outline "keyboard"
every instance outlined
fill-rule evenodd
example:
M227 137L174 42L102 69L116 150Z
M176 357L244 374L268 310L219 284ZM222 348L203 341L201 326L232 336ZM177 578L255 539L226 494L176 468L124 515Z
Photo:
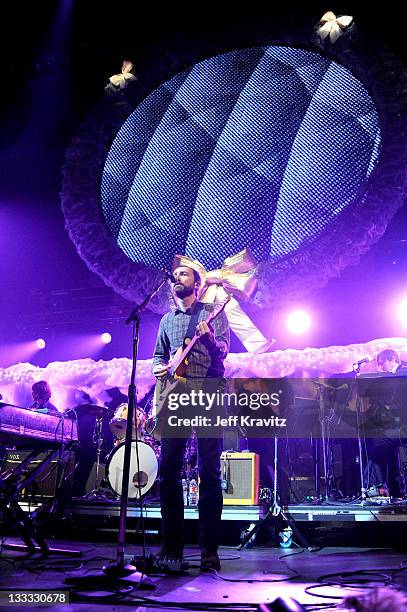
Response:
M0 407L0 443L7 446L29 442L36 440L51 443L65 444L78 441L78 433L76 421L60 416L36 412L32 410L19 407L1 404Z

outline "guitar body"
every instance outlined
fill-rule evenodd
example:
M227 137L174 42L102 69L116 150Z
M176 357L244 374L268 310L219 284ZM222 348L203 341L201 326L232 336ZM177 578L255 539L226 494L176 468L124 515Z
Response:
M151 415L147 420L144 427L146 433L154 438L158 441L160 441L162 436L162 428L161 424L164 423L168 413L167 400L169 394L173 392L175 388L179 385L180 378L172 375L168 375L157 379L154 392Z

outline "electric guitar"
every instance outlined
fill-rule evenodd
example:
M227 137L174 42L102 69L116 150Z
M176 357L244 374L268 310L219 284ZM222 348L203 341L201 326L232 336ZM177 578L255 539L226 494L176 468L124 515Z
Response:
M167 375L157 378L154 394L151 418L147 419L144 428L145 433L154 437L158 442L161 438L161 433L159 423L166 415L168 411L166 399L178 383L186 380L185 376L188 365L188 356L191 351L200 337L195 333L193 337L186 346L180 346L171 360ZM232 295L228 295L226 299L222 302L217 303L205 321L209 325L223 310L232 297Z

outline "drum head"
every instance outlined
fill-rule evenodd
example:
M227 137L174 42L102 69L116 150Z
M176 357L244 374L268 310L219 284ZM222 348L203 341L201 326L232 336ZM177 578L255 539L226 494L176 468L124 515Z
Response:
M158 469L158 462L154 450L142 441L137 442L133 441L131 449L128 499L136 499L148 492L156 480ZM117 495L121 496L122 487L124 452L125 443L123 442L112 451L108 459L106 466L106 474L107 480L111 488ZM139 463L137 463L137 444L138 444L138 455Z
M123 403L124 404L119 405L112 419L109 423L110 430L116 439L124 440L126 433L127 423L128 405ZM141 439L142 435L142 431L145 419L145 413L142 407L137 405L135 409L138 425L138 438ZM133 421L133 437L136 437L135 427Z
M120 440L124 440L126 432L127 423L127 419L114 419L109 423L110 429L115 438Z

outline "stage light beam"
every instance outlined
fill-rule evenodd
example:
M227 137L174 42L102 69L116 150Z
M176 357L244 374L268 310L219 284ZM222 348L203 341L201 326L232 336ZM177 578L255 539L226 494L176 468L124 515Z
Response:
M101 335L101 339L104 344L108 344L112 341L112 337L110 333L106 332Z
M404 327L407 327L407 298L405 298L399 305L398 311L399 317L400 320Z
M311 325L311 319L308 313L302 310L295 310L290 313L287 318L287 326L290 332L297 335L303 334L308 331Z

